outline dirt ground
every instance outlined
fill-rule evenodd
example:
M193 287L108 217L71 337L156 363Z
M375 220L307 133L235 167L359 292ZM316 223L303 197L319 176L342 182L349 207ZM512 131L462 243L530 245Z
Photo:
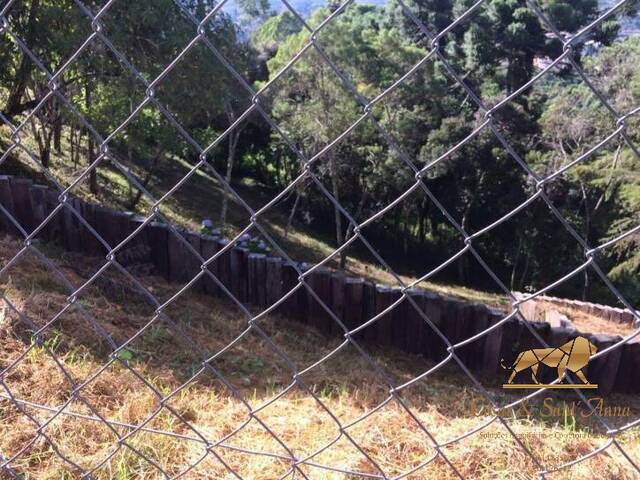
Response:
M330 338L306 326L277 317L266 317L250 329L242 311L220 300L187 291L158 312L121 272L109 266L98 282L85 286L72 305L68 304L69 287L80 288L101 262L54 250L47 252L70 285L52 273L34 251L25 250L14 264L6 264L23 246L5 238L0 240L0 290L5 299L0 304L0 452L12 471L33 479L74 479L89 471L97 479L157 479L178 476L191 479L355 479L380 478L439 479L459 478L490 479L534 479L538 470L555 468L606 446L600 453L546 477L554 479L638 479L640 444L637 426L620 431L613 445L605 430L624 426L640 418L640 398L616 394L603 400L589 393L591 406L605 418L606 426L569 391L541 395L512 408L501 409L497 418L484 391L472 382L454 362L424 377L420 376L435 365L419 356L362 345L370 360L341 337ZM490 398L501 408L521 398L522 392L501 390L502 378L479 377ZM175 294L179 287L145 275L140 282L163 302ZM390 384L406 386L390 394ZM517 434L522 443L516 442L507 427ZM114 354L113 346L125 344Z

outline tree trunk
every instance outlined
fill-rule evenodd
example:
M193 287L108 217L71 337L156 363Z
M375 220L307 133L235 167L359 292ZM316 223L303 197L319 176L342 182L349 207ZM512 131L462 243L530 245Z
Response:
M513 291L515 287L515 283L517 267L519 262L522 250L523 244L523 236L518 234L518 244L510 278L510 289Z
M23 53L19 66L17 70L15 80L8 97L4 110L4 114L10 118L14 115L20 113L23 109L21 103L24 96L28 81L33 68L32 60L27 55ZM32 0L29 11L28 26L25 36L25 43L31 44L35 35L36 21L36 15L40 0Z
M70 127L69 142L70 140L70 158L73 163L75 168L77 165L75 156L76 150L76 132L75 125L72 124Z
M408 212L404 214L403 230L402 228L403 233L402 238L403 236L403 251L405 258L407 258L409 245L408 244L410 233L409 225L410 219Z
M223 198L220 219L221 226L224 227L226 223L227 217L229 194L229 187L233 170L237 145L240 136L241 130L237 128L229 135L228 153Z
M590 232L591 222L591 218L587 193L583 182L581 180L580 183L581 191L582 195L583 205L585 215L584 234L584 238L587 243L589 243ZM587 300L588 292L590 284L589 277L589 269L584 267L583 272L583 285L582 300L585 301Z
M47 123L46 118L40 115L35 115L30 118L30 123L33 135L36 140L38 147L38 155L43 167L48 168L50 164L50 158L52 135L52 131L47 131L46 126ZM40 129L36 124L36 117L40 126Z
M61 141L63 124L62 123L62 118L58 108L56 108L56 118L53 125L53 142L54 148L57 153L62 153Z
M44 167L48 168L50 163L50 153L51 153L50 149L50 145L46 145L40 152L41 161Z
M296 192L296 197L293 205L289 214L286 226L284 230L284 237L287 238L289 230L291 227L299 202L301 196L299 192Z
M98 194L97 171L97 167L91 170L89 174L89 186L91 194ZM91 164L94 157L95 145L93 137L90 132L87 136L88 140L87 149L87 158L89 166Z
M91 165L94 159L95 145L93 136L91 132L87 131L87 136L88 140L87 145L87 161L88 165ZM90 170L89 177L89 186L91 194L98 194L97 170L97 166ZM92 83L88 78L85 84L85 105L87 112L91 108L92 94Z
M138 180L142 187L147 188L150 181L157 165L162 156L163 149L161 144L159 144L156 149L156 151L146 171L145 177L142 181ZM134 211L137 205L142 198L143 190L138 188L136 194L130 197L130 201L126 208L129 210Z
M357 208L354 219L355 217L356 221L360 216L366 202L368 195L366 190L364 190ZM345 233L344 244L351 238L353 232L354 226L352 222L350 222ZM340 269L344 270L346 266L347 256L346 252L342 251L340 255Z
M331 180L332 194L336 203L334 206L334 210L335 232L337 248L341 246L343 241L342 224L340 215L340 211L337 205L340 202L339 185L337 175L337 167L333 153L329 153L329 167ZM341 261L341 265L343 262L342 256L343 257L344 253L340 253Z

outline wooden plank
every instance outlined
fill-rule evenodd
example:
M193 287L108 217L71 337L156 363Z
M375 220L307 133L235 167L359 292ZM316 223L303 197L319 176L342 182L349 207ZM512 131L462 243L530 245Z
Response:
M153 263L151 257L151 241L149 233L149 223L145 224L146 218L143 216L132 214L129 219L129 229L131 233L137 232L132 240L132 241L136 248L140 250L141 257L146 254L146 263Z
M266 283L265 288L266 302L267 306L271 306L281 298L283 294L283 281L282 272L283 260L278 257L268 257L266 260Z
M15 219L28 234L32 232L34 228L33 208L31 204L30 188L33 182L29 179L12 177L9 182L11 189L11 193L13 200L13 215Z
M112 210L99 206L94 210L94 224L92 225L101 238L113 249L128 235L129 227L129 217L126 213L112 211Z
M326 333L331 331L334 320L327 311L331 305L331 271L327 268L322 266L314 270L307 278L308 283L311 291L307 291L308 295L309 315L310 324L321 331ZM312 290L315 296L311 294Z
M467 312L470 316L464 338L466 340L486 330L489 326L489 310L485 305L479 304L472 304ZM481 336L467 345L463 346L461 349L466 357L470 368L478 370L482 368L482 364L484 357L485 345L487 334Z
M418 289L407 289L408 299L403 302L404 307L403 310L406 320L406 326L404 330L404 350L410 353L417 354L422 353L424 343L425 329L429 328L421 314L424 310L424 294L422 290ZM413 302L409 301L409 297Z
M5 232L15 236L22 236L9 216L13 217L15 220L15 214L14 205L10 182L10 177L6 175L0 175L0 203L5 211L7 213L0 211L0 228Z
M475 312L474 305L464 302L458 302L456 310L455 334L452 343L456 344L462 342L472 336L473 332L474 314ZM466 345L456 349L455 351L458 357L467 367L470 367L471 361L470 356L472 352L472 346Z
M34 184L30 186L29 192L31 199L31 203L33 211L34 228L38 228L44 221L46 217L45 196L48 189L47 187L43 185ZM46 232L47 226L45 225L35 237L39 240L46 241ZM1 218L4 215L0 215Z
M598 385L598 393L605 396L614 390L616 380L623 352L623 346L620 346L589 362L587 369L586 375L590 383ZM589 341L595 345L598 352L602 351L616 344L622 340L622 337L617 335L596 334L594 335L589 335Z
M247 248L235 247L231 249L230 256L231 288L231 292L239 302L245 304L247 299L247 276L248 254Z
M167 228L163 223L151 222L146 228L149 241L150 251L150 255L153 264L157 272L163 277L168 280L170 276L169 267L169 260L168 241L169 233Z
M444 341L435 329L439 330L442 334L444 318L444 303L443 298L430 292L426 292L423 299L425 316L430 320L431 324L425 325L425 338L424 345L426 349L424 352L425 357L429 358L437 362L443 360L447 354L446 345Z
M306 313L306 290L302 285L282 303L279 312L291 320L296 320L306 324L308 320ZM288 294L298 283L298 274L294 266L291 262L284 262L282 265L282 296Z
M231 292L231 280L230 257L230 251L227 250L218 257L215 262L219 273L219 280L228 291ZM218 241L218 251L220 251L229 244L228 240L220 238ZM228 293L221 288L220 289L220 295L227 300L231 300Z
M257 305L258 301L257 284L259 283L259 279L257 277L256 257L257 253L250 252L248 256L247 279L247 303L250 305Z
M186 238L197 254L197 255L187 249L188 277L187 281L190 281L200 273L202 269L202 263L199 257L201 250L201 238L199 234L192 232L188 232ZM204 281L202 276L190 287L191 291L202 293L204 291Z
M463 303L456 299L449 297L442 297L442 325L441 330L447 339L451 344L455 344L460 339L459 335L461 316L458 314L462 307Z
M338 271L332 272L330 281L331 285L331 308L342 324L345 324L345 289L346 277L344 273L345 272ZM333 320L331 332L336 334L343 335L344 331L338 323Z
M82 249L91 255L96 255L101 254L104 249L96 236L88 227L83 225L81 236ZM84 219L92 228L95 223L95 213L96 205L85 202L82 202L80 207L82 216Z
M47 224L47 241L54 242L63 245L64 241L62 226L62 216L59 210L49 221ZM45 215L48 216L57 208L60 203L58 199L59 195L59 191L52 189L48 189L45 194Z
M257 289L256 301L256 305L261 308L267 308L266 293L266 254L258 254L255 261L255 270L257 281L256 287Z
M640 343L637 338L622 346L622 354L614 386L614 391L622 393L636 394L640 392Z
M376 315L376 286L372 281L365 280L363 284L362 324L366 323ZM370 324L361 331L362 340L373 343L377 340L377 335L375 325L375 321L374 324Z
M375 338L376 344L383 346L388 346L393 344L394 332L394 316L393 310L386 313L380 317L373 323L371 327L375 333ZM385 285L377 285L375 293L375 314L378 315L395 302L399 296L399 292Z
M488 333L485 337L482 365L482 370L487 373L494 374L500 371L505 372L500 367L500 357L502 346L502 338L504 330L502 326L500 326ZM487 329L503 320L505 314L499 310L495 309L488 309Z
M521 345L517 342L521 331L524 327L524 323L521 319L511 318L501 325L502 334L500 350L500 354L496 360L496 370L498 373L501 369L506 381L508 377L507 372L502 370L501 366L502 362L506 365L512 365L516 357L522 350Z
M361 278L347 277L345 281L344 306L344 322L346 327L350 330L352 330L363 323L363 306L364 284L364 279ZM361 333L356 338L362 338Z
M247 294L249 303L262 308L266 307L266 255L259 253L249 253L248 278Z
M206 235L202 235L200 242L200 252L203 259L210 260L218 251L218 237ZM205 272L203 281L205 294L214 295L219 295L220 293L219 288L215 280ZM207 271L211 273L215 277L219 279L218 262L214 261L207 265Z
M82 249L81 232L84 227L76 215L80 209L80 200L74 197L69 197L66 202L61 211L61 216L63 228L64 242L65 248L70 251L79 251Z
M192 270L192 254L185 245L185 241L188 241L186 231L179 229L177 234L169 230L168 240L169 280L173 282L185 283L193 277L190 274Z

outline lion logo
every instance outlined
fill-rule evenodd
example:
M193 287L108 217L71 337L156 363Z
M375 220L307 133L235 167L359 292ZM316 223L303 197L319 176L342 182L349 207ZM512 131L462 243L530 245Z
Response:
M574 372L585 385L577 387L586 388L594 388L598 386L589 383L582 370L588 363L591 355L597 353L597 347L585 337L579 336L557 348L540 348L521 351L511 366L505 365L504 359L500 359L502 367L512 372L504 388L510 388L514 379L519 372L530 369L533 384L517 385L517 387L554 387L558 385L541 385L537 377L538 368L542 364L552 368L557 368L558 380L562 380L567 370ZM566 385L572 387L576 385Z

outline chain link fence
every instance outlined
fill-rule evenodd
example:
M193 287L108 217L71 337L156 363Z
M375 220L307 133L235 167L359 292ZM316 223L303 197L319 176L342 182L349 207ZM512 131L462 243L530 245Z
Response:
M618 440L619 435L638 426L638 418L614 429L578 388L575 392L609 437L597 450L576 454L574 459L562 465L546 465L516 433L502 412L525 402L542 392L536 391L503 406L492 392L486 388L459 355L461 348L487 335L511 319L521 318L520 305L545 293L587 269L599 277L623 305L639 319L636 310L612 284L598 262L598 253L640 231L640 225L601 245L592 245L582 238L549 199L546 187L566 170L586 160L611 143L620 139L640 158L640 152L627 133L627 120L640 109L619 113L589 79L575 53L577 46L605 21L626 5L624 0L613 6L584 28L571 36L557 30L541 7L533 0L526 3L547 31L563 44L562 53L529 81L494 105L487 105L465 81L465 75L452 65L442 50L441 40L461 23L472 21L474 13L486 6L487 0L478 0L442 31L431 31L402 0L393 0L431 45L426 56L374 98L366 98L326 53L318 34L353 2L343 2L321 23L314 27L285 0L281 3L308 31L308 41L277 75L256 91L206 34L205 27L226 4L224 0L200 19L179 0L174 4L193 25L193 37L158 76L148 81L118 49L102 28L104 17L118 0L110 0L97 12L76 0L92 33L55 71L49 71L28 42L11 29L7 17L15 8L24 8L20 1L8 0L0 11L2 42L13 42L48 80L45 95L17 125L4 115L1 120L11 131L11 143L0 159L0 165L18 151L28 156L59 192L55 208L41 223L30 228L20 223L3 204L0 210L20 234L24 245L0 271L2 275L25 255L34 254L67 289L67 301L59 312L43 325L36 324L2 292L4 305L34 332L34 343L0 369L1 396L33 423L35 435L10 455L0 453L0 469L7 478L23 478L14 463L38 441L44 441L72 474L89 479L124 448L150 465L164 478L186 477L207 458L217 460L233 478L244 478L225 459L220 451L235 449L253 455L282 460L289 465L281 478L309 478L308 467L350 478L421 478L431 462L445 462L453 476L464 478L459 465L448 457L446 447L481 433L491 425L498 424L535 463L540 479L556 471L569 471L573 465L616 449L640 476L640 466ZM493 116L561 63L570 65L610 114L611 134L574 160L543 177L535 173L512 146ZM487 130L492 133L535 186L535 193L526 201L481 230L469 235L422 180L430 169ZM420 167L376 117L373 108L402 85L417 70L434 61L462 89L485 117L471 134L424 168ZM552 214L585 251L582 265L540 290L517 300L474 247L476 240L522 211L535 200L544 200ZM314 51L361 107L361 117L309 159L279 126L263 103L263 93L309 51ZM359 224L323 184L314 169L334 147L367 120L415 176L415 184L399 198ZM212 143L202 146L155 96L156 89L196 45L205 46L245 91L249 106ZM410 285L394 272L364 236L364 228L386 214L414 191L423 191L459 234L465 245L459 253ZM510 311L496 324L463 341L451 342L409 293L411 289L466 253L472 254L511 301ZM257 210L251 207L210 161L211 152L224 141L252 114L260 115L299 158L299 175L277 196ZM303 270L273 238L260 220L285 196L306 182L312 182L351 225L354 235L322 261ZM309 283L309 277L359 239L391 273L401 290L401 297L354 329L327 306ZM156 108L175 129L175 134L199 152L199 161L163 196L156 199L110 150L110 142L148 106ZM85 51L95 48L107 49L146 91L143 99L114 131L99 132L64 93L63 75ZM206 258L188 242L160 207L200 170L212 175L245 210L250 222L216 254ZM429 329L447 345L445 358L425 372L401 385L395 384L356 334L370 327L405 301L416 310ZM432 426L422 422L402 392L417 382L425 382L447 364L456 364L495 410L492 418L446 442L439 442ZM209 268L251 230L259 231L273 250L296 267L297 283L274 303L257 312L238 297ZM82 215L71 200L73 189L105 162L116 168L152 205L137 229L117 244L109 243ZM52 98L67 108L95 140L99 154L69 186L62 185L23 140L30 121ZM348 425L335 416L320 395L304 381L307 374L349 346L355 348L388 389L388 399ZM116 258L129 245L140 231L158 221L167 225L171 234L201 264L197 274L165 300L161 300ZM305 291L320 305L343 337L338 347L301 371L263 326L266 317L299 291ZM396 475L387 474L350 434L350 429L391 402L411 417L434 454ZM205 280L213 282L244 315L247 328L234 340L218 352L203 351L195 340L183 332L168 310L193 286ZM200 370L174 391L162 391L137 370L125 355L130 344L158 322L167 322L201 360ZM291 385L256 407L211 362L252 334L257 334L291 371ZM124 342L116 342L78 298L109 269L115 269L130 281L155 310L147 324ZM78 288L34 240L60 211L70 213L108 252L103 264ZM259 414L295 387L301 389L335 421L335 438L307 456L296 455L296 444L282 438ZM140 424L126 425L103 416L82 391L114 363L127 370L157 397L159 407ZM72 376L46 339L58 319L74 307L110 346L109 362L80 382ZM206 374L218 379L246 409L233 430L211 439L171 404L171 399L188 392L190 385ZM17 396L5 379L37 347L43 348L72 386L65 402L55 407L31 403ZM188 440L202 443L205 452L178 473L170 472L130 440L136 433L170 434L150 427L161 411L168 411L189 433ZM102 424L117 438L107 456L82 465L58 447L46 428L60 416L75 416ZM378 469L374 473L350 470L343 465L319 463L316 459L339 440L346 440ZM287 454L260 452L233 446L232 441L251 422L257 422ZM636 331L594 355L593 360L620 350L640 332ZM547 348L546 340L527 322L531 335ZM83 405L91 414L75 413L70 405ZM38 418L37 409L51 413L45 422Z

